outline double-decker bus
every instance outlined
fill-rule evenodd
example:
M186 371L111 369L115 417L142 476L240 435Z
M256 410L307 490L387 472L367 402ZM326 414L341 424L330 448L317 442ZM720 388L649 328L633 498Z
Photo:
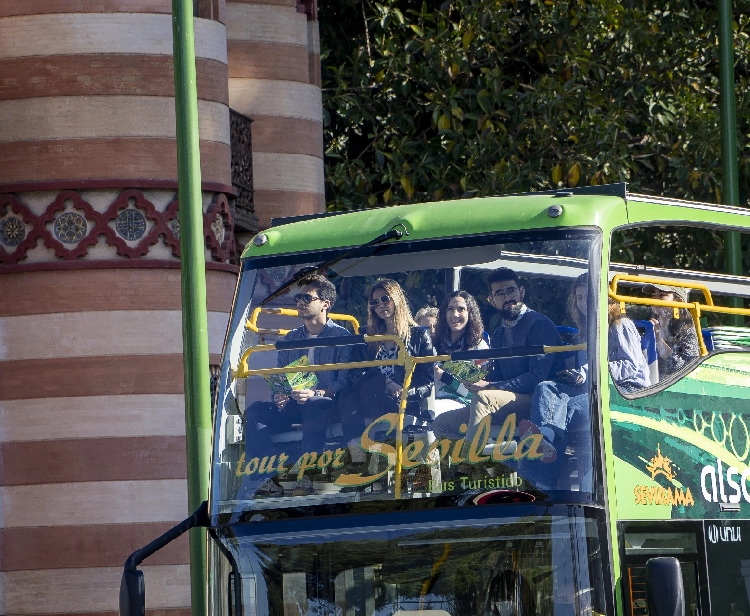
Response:
M723 275L708 255L665 264L653 247L727 232L750 233L750 210L629 194L624 184L521 195L419 204L284 220L256 236L246 248L224 350L215 414L210 499L203 523L209 527L209 613L298 616L653 615L676 609L692 615L750 614L750 314L750 277ZM448 297L461 298L474 330L472 342L450 348L463 318ZM410 320L421 308L441 306L436 334ZM663 235L650 249L640 245L631 259L612 257L613 242L630 252L655 234ZM622 377L623 358L635 364L638 378Z

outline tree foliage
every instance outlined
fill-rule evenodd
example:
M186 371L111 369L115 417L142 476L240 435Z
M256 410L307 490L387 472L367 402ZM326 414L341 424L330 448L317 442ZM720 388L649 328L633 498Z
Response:
M540 190L555 187L628 181L632 191L709 201L721 199L721 176L717 20L714 2L679 0L444 0L331 0L320 7L323 78L327 201L330 210L357 209L379 205ZM734 0L740 187L743 204L750 195L750 0Z

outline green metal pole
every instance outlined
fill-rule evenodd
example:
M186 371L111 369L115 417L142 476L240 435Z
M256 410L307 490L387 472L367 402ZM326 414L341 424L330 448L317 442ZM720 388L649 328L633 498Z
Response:
M736 115L732 12L732 0L717 0L719 27L720 93L721 132L722 168L722 199L724 204L738 206L739 202L738 171L736 130ZM725 235L725 269L728 274L742 275L741 240L740 233L728 231ZM732 298L730 305L742 308L742 298ZM732 325L742 325L742 317L731 317Z
M211 428L209 366L204 244L198 121L198 116L192 0L172 0L176 124L181 263L183 343L188 495L188 512L192 514L207 497L210 462ZM190 559L192 616L204 616L207 612L206 573L206 529L195 528L190 531Z

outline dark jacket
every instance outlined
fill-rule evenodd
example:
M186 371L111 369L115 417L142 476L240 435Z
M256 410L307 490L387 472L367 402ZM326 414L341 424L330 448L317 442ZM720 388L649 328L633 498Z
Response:
M537 384L542 381L547 380L558 371L564 369L561 353L538 356L493 360L491 371L485 379L493 383L493 388L517 393L532 394ZM502 324L491 336L491 348L523 347L544 345L553 346L561 344L559 334L555 325L548 317L529 309L511 329Z
M317 347L315 351L315 364L336 364L349 362L353 346L341 346ZM348 385L347 370L333 370L316 372L320 389L329 389L337 394ZM308 349L297 349L295 350L282 350L278 352L277 361L278 367L283 367L303 356L308 354ZM348 336L352 335L349 331L328 319L326 324L317 338ZM309 338L304 324L302 326L288 332L285 337L286 340L300 340Z
M421 400L429 396L432 390L434 380L433 369L434 363L423 363L416 366L408 393L409 399ZM410 334L406 344L407 353L413 357L434 356L435 352L430 334L425 327L415 326L410 328ZM361 345L354 348L351 361L369 361L374 360L376 351L372 351L369 345ZM395 365L394 370L394 382L403 383L405 372L403 366ZM366 370L357 371L360 377Z

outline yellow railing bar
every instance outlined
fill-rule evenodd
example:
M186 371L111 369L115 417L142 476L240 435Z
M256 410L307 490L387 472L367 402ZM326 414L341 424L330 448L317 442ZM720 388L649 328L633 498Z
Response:
M712 306L714 305L710 290L706 285L694 282L686 282L675 280L651 277L639 275L621 274L615 274L610 283L610 288L613 293L617 293L617 285L619 281L642 282L646 284L664 285L697 290L702 292L707 305Z
M337 364L315 364L302 366L273 368L249 369L247 364L251 355L256 352L271 351L277 350L275 344L257 345L248 348L241 357L234 378L246 378L250 376L266 376L278 374L302 372L314 372L330 370L341 370L366 367L374 367L392 365L404 365L407 356L405 346L402 340L394 335L365 335L364 338L367 343L389 341L395 343L399 350L396 358L389 360L375 360L359 362L344 362Z
M246 322L246 328L256 333L262 334L283 336L289 333L289 329L265 329L257 327L257 322L260 312L285 316L298 317L298 312L296 309L280 308L272 308L258 307L253 310L250 317ZM347 321L353 324L354 334L359 334L359 322L354 316L336 313L330 313L326 316L332 320Z

